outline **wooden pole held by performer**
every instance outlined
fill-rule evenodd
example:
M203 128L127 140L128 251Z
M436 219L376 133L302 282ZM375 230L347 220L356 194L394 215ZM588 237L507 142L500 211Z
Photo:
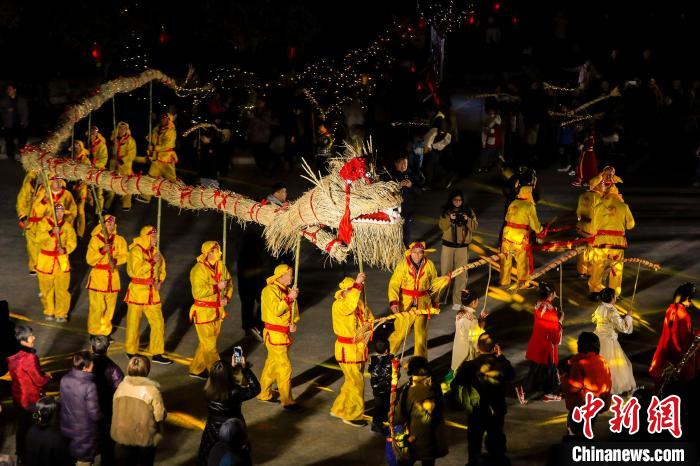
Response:
M40 172L43 176L45 187L46 194L48 198L55 227L58 227L58 224L53 197L48 176L45 171ZM63 249L61 242L60 234L56 237L57 243L59 249Z

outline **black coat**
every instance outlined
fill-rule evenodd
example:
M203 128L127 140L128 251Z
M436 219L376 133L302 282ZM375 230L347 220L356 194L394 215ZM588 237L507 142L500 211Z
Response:
M94 381L97 387L100 408L104 416L104 421L111 424L111 416L114 393L125 376L119 366L115 363L106 355L94 354L93 373L95 377Z
M247 381L247 386L235 385L228 399L224 401L208 401L208 415L206 424L203 432L199 449L197 464L201 466L207 466L210 451L219 440L219 430L222 424L227 420L231 418L236 418L241 420L245 425L245 420L242 414L241 408L242 402L252 399L260 393L261 389L260 384L256 376L250 369L246 368L243 372L244 376Z
M481 411L498 415L505 415L507 410L506 405L506 391L515 374L512 365L504 356L497 356L493 354L481 354L474 359L463 362L456 371L454 380L452 382L452 386L473 387L479 394L480 401L478 409Z
M6 358L11 355L15 354L20 350L14 334L15 324L9 319L9 309L8 302L2 299L0 302L0 377L6 374L8 370Z
M33 425L28 431L25 442L26 446L23 464L27 466L66 466L75 464L75 460L71 457L68 440L62 435L57 426L49 426L41 427L37 425Z
M369 371L370 375L370 382L374 396L388 395L390 393L392 372L392 363L393 355L389 354L384 355L372 355L370 359Z
M409 168L404 172L400 172L396 170L392 167L387 169L387 174L383 177L383 181L394 181L398 183L406 179L412 182L412 187L402 187L401 192L403 200L401 206L401 211L402 217L407 218L411 217L416 212L417 192L417 182Z

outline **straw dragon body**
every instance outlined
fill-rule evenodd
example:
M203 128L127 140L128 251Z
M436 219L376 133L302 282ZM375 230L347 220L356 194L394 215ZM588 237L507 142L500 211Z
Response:
M296 237L300 234L327 254L334 261L345 262L352 251L359 254L368 265L391 270L403 252L400 210L401 195L398 183L377 181L368 163L368 173L351 182L341 176L342 169L348 162L363 156L364 149L348 147L345 153L329 160L328 175L314 175L307 166L307 177L314 185L300 197L282 208L264 201L259 202L237 193L220 189L186 185L180 181L172 182L139 174L124 175L78 163L70 159L56 156L60 147L69 141L74 125L119 93L128 93L155 80L179 92L187 92L176 85L173 79L156 70L147 70L139 75L107 82L94 91L92 95L67 110L64 114L58 128L37 146L27 146L23 152L22 162L26 170L45 171L73 181L79 180L118 194L149 194L161 198L170 204L183 209L206 209L224 212L241 222L254 222L263 226L268 249L276 255L293 248ZM339 241L337 232L343 220L349 214L351 235Z

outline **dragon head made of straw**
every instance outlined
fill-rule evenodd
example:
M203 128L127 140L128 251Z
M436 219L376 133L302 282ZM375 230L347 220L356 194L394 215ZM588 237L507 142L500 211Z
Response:
M347 145L344 152L328 160L328 175L315 174L305 162L306 178L313 183L313 187L289 205L288 209L278 215L265 227L265 236L269 247L275 255L293 249L298 233L318 244L316 236L333 237L323 248L337 258L339 252L353 252L356 258L371 266L391 269L401 257L404 250L402 239L402 219L400 214L401 192L399 185L392 181L380 181L370 158L371 146L359 147Z

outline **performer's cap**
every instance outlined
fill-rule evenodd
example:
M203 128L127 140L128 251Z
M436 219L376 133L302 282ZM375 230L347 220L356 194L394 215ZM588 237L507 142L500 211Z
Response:
M345 277L338 285L341 290L347 290L353 287L355 283L354 279L349 277Z
M112 215L106 215L104 218L104 222L107 223L116 223L116 218Z
M405 256L411 255L410 254L414 249L418 250L422 250L424 253L428 253L436 251L434 250L436 249L426 248L426 243L424 242L412 242L406 252Z
M277 266L276 266L274 270L273 275L267 278L266 282L268 283L266 284L271 284L278 280L278 279L284 275L290 270L291 270L291 267L286 264L281 264Z
M157 233L157 229L155 227L148 225L150 226L145 226L141 228L140 232L140 236L148 236L153 235Z
M64 206L60 203L56 203L55 205L54 203L54 210L58 211L59 210L64 210Z

